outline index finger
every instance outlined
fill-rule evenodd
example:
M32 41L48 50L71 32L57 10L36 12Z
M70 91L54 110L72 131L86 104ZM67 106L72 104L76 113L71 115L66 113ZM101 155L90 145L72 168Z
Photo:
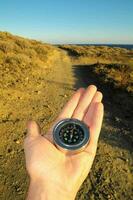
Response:
M63 108L61 112L60 112L58 116L51 127L47 133L46 135L45 133L45 137L51 141L53 141L52 137L52 133L54 125L59 121L66 118L71 118L74 111L77 105L80 100L80 99L83 94L85 90L84 88L79 88L73 95Z

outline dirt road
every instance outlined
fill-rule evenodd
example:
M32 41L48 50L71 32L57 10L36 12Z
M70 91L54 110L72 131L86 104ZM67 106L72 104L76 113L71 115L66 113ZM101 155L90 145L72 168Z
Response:
M1 159L1 170L2 184L0 188L1 199L16 200L24 199L27 190L28 180L25 168L23 145L23 139L26 133L25 130L25 122L30 118L37 120L45 132L49 127L72 94L78 87L86 87L90 84L96 84L98 88L104 93L105 114L104 121L98 147L97 155L91 171L81 188L77 196L77 200L93 199L98 200L109 199L113 200L117 199L124 200L130 200L133 196L133 178L131 174L133 171L133 152L131 131L132 131L132 112L131 108L132 104L131 97L129 97L127 93L122 93L114 90L108 86L103 85L92 71L90 66L73 66L69 65L63 66L59 63L55 68L49 68L41 71L37 76L27 78L27 85L9 90L3 91L1 105L1 113L3 117L0 122L1 140L1 151L0 155ZM123 98L128 98L127 103L129 105L125 105Z

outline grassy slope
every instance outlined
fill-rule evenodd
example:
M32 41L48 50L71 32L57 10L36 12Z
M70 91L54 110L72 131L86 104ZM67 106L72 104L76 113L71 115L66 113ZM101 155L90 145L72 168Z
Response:
M133 50L129 50L122 48L115 48L104 46L87 46L67 45L59 45L59 49L60 48L67 51L69 56L71 57L71 60L73 64L94 64L94 70L101 78L101 82L102 80L105 84L109 83L118 88L120 88L132 93L133 93Z
M40 42L34 40L30 40L26 39L16 36L11 35L10 33L0 32L0 78L1 76L0 83L0 87L3 88L15 87L20 84L22 83L27 85L28 77L33 77L37 75L36 73L41 73L41 70L49 67L53 67L58 64L59 64L60 60L63 63L69 62L69 61L68 57L62 51L55 47L51 45L47 44L43 44Z

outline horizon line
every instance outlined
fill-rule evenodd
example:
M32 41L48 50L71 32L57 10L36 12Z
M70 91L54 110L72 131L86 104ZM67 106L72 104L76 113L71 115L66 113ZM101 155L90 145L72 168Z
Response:
M50 43L52 44L61 45L59 44L63 45L61 44L75 45L82 45L80 44L85 45L133 45L133 43L129 44L130 43Z

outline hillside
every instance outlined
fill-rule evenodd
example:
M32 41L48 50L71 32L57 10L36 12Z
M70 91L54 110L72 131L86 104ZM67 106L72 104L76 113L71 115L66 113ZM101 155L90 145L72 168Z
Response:
M103 101L105 109L104 120L98 146L97 154L92 169L77 195L76 200L84 200L89 198L91 200L129 200L133 195L132 187L133 183L132 173L133 169L133 136L132 132L133 128L133 100L132 96L133 92L133 51L121 48L103 47L91 46L93 47L70 45L52 45L33 40L27 39L4 32L0 32L0 131L1 135L0 150L0 163L1 167L0 176L0 199L7 200L21 200L25 199L26 194L29 182L25 167L24 151L23 146L23 140L26 134L25 126L28 119L34 119L39 123L44 133L50 128L51 124L76 89L80 87L86 87L90 84L95 84L104 96Z
M44 44L35 40L30 40L22 38L23 37L14 36L9 33L4 32L0 32L0 77L2 77L0 80L0 86L3 90L3 88L16 87L20 84L22 84L26 85L29 80L29 79L33 78L39 74L41 74L41 71L50 67L54 67L55 65L62 64L68 63L69 61L68 57L59 49L53 46L48 44Z
M75 65L81 65L90 64L90 65L94 64L94 71L101 77L103 82L106 84L108 83L117 88L123 89L131 93L133 93L133 50L130 50L122 48L115 47L101 46L90 46L70 45L59 45L58 47L63 50L67 51L71 59L71 62Z
M66 98L63 98L64 93L67 93L66 88L63 87L65 83L65 75L67 81L70 73L67 69L65 74L62 76L63 72L61 66L68 68L70 67L70 61L65 52L51 45L32 40L25 39L21 37L15 36L9 33L0 32L0 131L1 135L0 150L0 163L1 167L0 176L0 199L24 199L26 192L28 180L28 177L26 173L25 166L23 144L23 140L25 136L26 121L31 118L36 120L41 124L44 129L48 128L62 107Z

